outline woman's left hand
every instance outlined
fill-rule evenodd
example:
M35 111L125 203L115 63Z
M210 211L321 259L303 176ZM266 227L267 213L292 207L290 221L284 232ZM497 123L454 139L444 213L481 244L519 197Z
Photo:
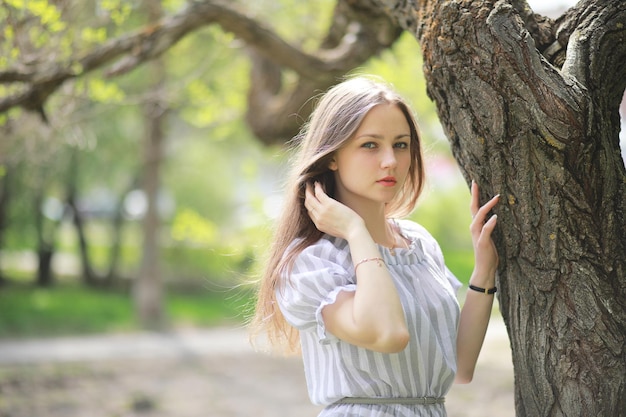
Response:
M498 265L498 254L491 236L497 222L497 215L493 215L487 219L488 213L499 203L499 194L495 196L482 206L480 206L478 185L472 180L471 191L471 198L470 209L473 219L470 225L470 230L474 249L475 259L475 266L474 270L476 275L491 280L495 277L496 270Z

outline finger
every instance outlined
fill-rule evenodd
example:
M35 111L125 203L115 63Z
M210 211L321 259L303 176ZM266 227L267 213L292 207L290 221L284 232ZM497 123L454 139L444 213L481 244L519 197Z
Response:
M497 220L497 215L492 215L486 222L485 219L489 212L497 203L499 199L499 196L494 196L490 201L479 209L476 215L473 219L470 225L470 231L474 239L479 239L477 238L482 237L484 232L487 231L489 237L491 234L491 232L495 227Z
M304 202L306 207L308 208L310 206L308 206L310 202L312 195L310 184L306 183L308 184L305 184L305 190L304 195L305 193L305 198Z
M305 207L309 212L313 210L318 202L316 196L315 196L311 185L307 183L306 185L305 192L305 199L304 203Z
M499 194L498 194L494 196L481 207L480 210L486 213L493 209L499 202L500 196Z
M475 235L476 243L481 244L480 242L491 241L491 237L497 223L497 215L493 215L485 224L475 231Z
M486 236L491 236L492 233L497 223L497 215L492 215L489 219L484 225L482 229L482 233L488 235Z
M477 222L482 223L485 219L488 213L498 204L500 196L499 193L493 197L486 203L478 209L474 216L474 218Z
M319 204L323 205L334 204L335 200L328 195L325 191L323 186L318 182L317 181L314 185L315 189L315 195Z
M475 247L480 247L486 245L488 246L493 245L493 240L492 235L494 230L497 223L497 218L495 215L487 221L481 231L475 242Z
M320 202L321 202L323 198L327 197L326 193L325 193L324 189L321 184L317 180L314 184L314 189L315 195Z
M316 185L314 184L307 184L307 188L308 186L309 193L313 202L318 203L320 202L318 189Z

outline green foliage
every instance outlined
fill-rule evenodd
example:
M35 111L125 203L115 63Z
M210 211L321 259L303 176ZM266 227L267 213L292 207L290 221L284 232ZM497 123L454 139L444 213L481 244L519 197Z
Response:
M17 18L23 18L31 16L36 18L39 24L38 26L45 30L49 30L51 32L58 32L66 28L66 23L61 20L61 13L57 7L46 0L4 0L5 5L13 9Z
M115 25L120 26L128 19L131 13L132 9L131 5L128 1L122 0L101 0L99 3L100 8L106 13L108 14L111 20Z
M171 232L172 236L175 241L186 241L192 244L205 245L209 245L215 243L218 238L218 228L216 224L208 219L204 218L194 211L190 209L182 209L176 216L171 227Z
M91 100L95 102L108 103L113 104L118 103L122 103L125 98L125 93L116 83L104 81L102 78L86 78L87 84L86 89L89 91Z
M0 20L7 23L3 29L3 37L0 37L0 67L12 66L23 61L32 59L32 51L47 49L50 53L38 57L39 62L44 60L60 62L68 58L72 54L71 39L67 34L68 24L63 15L63 10L52 2L45 0L5 0L0 6Z
M246 6L248 13L268 25L281 36L293 44L301 47L308 52L319 48L320 41L324 38L331 19L336 0L321 0L302 2L291 0L259 0L252 2L247 2Z
M239 130L246 106L246 93L248 88L249 64L239 42L229 33L225 33L213 26L198 31L194 36L186 37L169 53L179 58L169 60L168 70L172 85L170 98L172 107L183 121L194 127L208 129L203 135L212 140L222 140L236 136L235 131Z
M471 248L471 240L469 234L469 226L471 219L469 208L469 192L467 186L459 180L448 187L427 188L418 205L416 210L411 217L423 224L428 230L440 240L445 242L446 246L453 250Z
M461 180L459 176L446 186L439 185L438 187L427 188L415 211L410 217L422 225L436 238L440 245L447 265L450 269L462 282L467 283L472 272L474 261L472 244L469 229L471 218L469 211L469 192L467 187Z

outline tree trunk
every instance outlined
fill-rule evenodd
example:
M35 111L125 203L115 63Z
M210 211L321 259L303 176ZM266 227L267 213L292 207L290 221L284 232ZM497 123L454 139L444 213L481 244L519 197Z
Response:
M159 242L160 220L157 205L161 163L163 156L163 142L164 138L163 125L166 113L162 103L157 97L145 104L145 125L146 129L144 170L143 179L143 188L148 203L142 227L143 233L143 247L141 265L134 289L135 305L139 319L143 326L150 328L159 328L164 324L163 303L163 286L161 277L159 253ZM159 85L154 89L159 90Z
M502 1L459 0L455 1L424 1L410 11L391 1L381 1L421 43L429 95L434 101L454 154L467 180L475 179L481 187L483 201L499 192L503 199L495 211L499 217L496 241L500 255L499 300L511 341L515 374L516 413L520 416L626 416L626 171L619 151L619 106L626 83L626 5L621 1L582 1L578 8L552 27ZM566 47L562 69L555 56L539 52Z
M167 112L167 104L162 96L164 92L165 70L163 62L158 59L148 65L154 85L149 90L149 97L144 106L144 115L146 134L144 140L145 152L144 159L143 188L147 201L147 209L143 222L143 231L144 241L141 265L139 273L134 289L135 305L139 319L144 327L153 328L161 328L164 324L163 299L163 285L161 277L159 253L159 242L160 220L157 204L160 181L161 166L163 158L164 124ZM147 0L145 4L152 22L162 15L159 1Z
M163 286L161 277L159 253L159 239L160 221L157 206L161 161L163 157L163 124L165 116L165 110L157 98L145 104L145 125L146 129L144 170L143 179L143 189L148 203L142 226L143 236L143 249L140 270L134 288L135 307L140 321L145 328L160 328L163 324Z
M49 287L53 286L54 282L54 277L52 269L52 260L54 253L54 248L44 241L38 248L38 264L36 285L39 287Z
M55 249L54 242L54 237L56 230L56 226L51 229L46 228L46 221L41 209L43 200L43 190L38 190L35 199L35 224L37 239L37 244L38 266L36 280L36 285L42 287L49 287L54 285L54 275L52 269L52 261Z
M77 204L77 190L78 168L78 163L77 152L73 150L69 162L69 172L67 185L68 189L66 198L67 204L72 210L72 217L78 238L79 244L79 250L82 267L82 281L87 286L94 286L99 282L92 266L89 254L89 246L84 229L84 218Z

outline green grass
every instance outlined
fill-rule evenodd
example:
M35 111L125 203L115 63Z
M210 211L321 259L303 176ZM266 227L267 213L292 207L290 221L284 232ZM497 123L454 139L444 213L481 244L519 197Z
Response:
M24 338L112 332L122 332L138 330L139 326L135 317L132 301L128 295L118 292L85 288L77 285L61 284L53 288L37 288L21 285L8 285L0 288L0 338ZM228 323L243 323L252 298L250 291L239 290L207 291L200 290L193 293L168 293L165 304L168 324L175 327L186 326L213 326Z

